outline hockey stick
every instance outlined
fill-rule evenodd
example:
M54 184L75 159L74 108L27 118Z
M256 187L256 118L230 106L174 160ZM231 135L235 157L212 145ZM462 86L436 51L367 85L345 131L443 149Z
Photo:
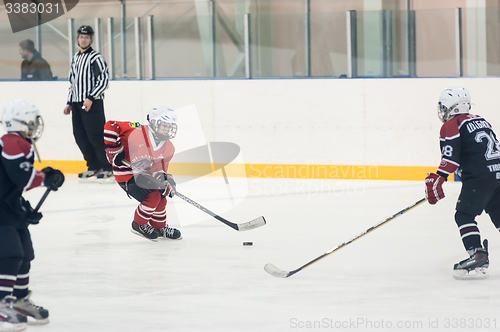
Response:
M265 271L274 276L282 278L287 278L297 273L303 269L336 251L358 239L370 232L392 220L408 211L413 208L424 202L428 198L422 198L414 204L400 211L392 216L381 222L371 227L359 235L346 242L345 242L333 249L332 249L295 270L289 271L280 270L272 264L269 263L264 266Z
M40 208L49 194L51 190L52 189L47 188L44 194L33 211L35 213L37 213Z
M230 227L238 231L245 231L264 226L266 222L263 216L261 216L248 222L243 223L239 224L234 223L220 216L209 210L193 200L184 195L176 190L175 195L179 197L188 203L192 205L206 213ZM149 179L156 184L161 188L165 188L165 184L147 173L143 170L136 167L129 162L123 159L122 163L127 166L140 173Z
M245 231L264 226L266 222L263 216L261 216L248 222L237 224L227 220L202 206L198 203L189 198L182 194L176 191L175 195L179 197L188 203L196 207L206 213L225 224L230 227L238 231Z

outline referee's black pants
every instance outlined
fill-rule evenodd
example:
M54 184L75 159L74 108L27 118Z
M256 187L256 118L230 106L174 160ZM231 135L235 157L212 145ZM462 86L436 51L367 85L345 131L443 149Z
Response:
M88 112L82 109L83 102L78 102L70 103L72 110L72 117L73 133L77 144L87 164L88 170L98 170L102 168L104 170L111 171L112 168L107 159L105 153L105 147L103 133L105 121L105 117L103 105L103 99L99 100L95 100Z

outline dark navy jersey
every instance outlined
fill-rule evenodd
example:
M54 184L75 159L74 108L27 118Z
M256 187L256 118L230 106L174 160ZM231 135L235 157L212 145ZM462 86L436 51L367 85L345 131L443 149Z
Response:
M462 181L470 179L500 180L500 145L490 124L481 116L469 114L462 114L454 117L442 125L440 133L441 162L437 173L445 178L456 170Z
M44 178L44 173L33 168L34 158L34 154L33 147L30 142L17 133L8 133L0 138L0 217L0 225L6 225L18 227L25 227L24 217L25 212L22 206L23 199L22 196L23 192L42 185Z

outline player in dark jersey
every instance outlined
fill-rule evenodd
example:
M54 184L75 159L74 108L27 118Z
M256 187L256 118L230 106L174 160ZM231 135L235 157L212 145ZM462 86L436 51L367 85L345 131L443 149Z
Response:
M40 186L44 186L55 191L64 183L64 175L59 171L46 166L41 172L33 167L35 152L34 143L41 135L43 128L43 122L37 107L27 100L10 100L5 104L2 116L2 126L7 133L0 138L0 287L0 330L19 330L24 329L28 319L38 324L48 324L48 310L33 304L30 299L31 292L28 288L29 280L30 263L34 258L34 253L28 225L37 224L42 217L41 213L33 210L30 205L22 196L23 192Z
M470 257L454 265L454 278L459 279L487 278L487 269L489 265L487 240L483 241L484 248L481 244L480 232L475 217L484 211L488 213L495 227L500 231L500 145L490 123L480 116L468 113L471 107L471 99L468 91L462 87L449 87L442 92L438 104L438 116L444 123L440 131L441 163L436 173L432 173L425 179L428 202L434 204L445 196L443 191L442 185L449 175L456 171L463 184L456 206L455 220L457 224L463 244Z
M109 161L112 165L114 176L119 185L131 197L135 198L140 203L135 212L132 224L132 232L153 241L157 241L160 238L177 240L182 238L179 230L169 227L166 222L167 217L166 212L167 197L174 197L176 184L172 176L167 173L169 163L174 153L174 146L170 140L175 137L177 130L177 117L174 111L167 107L159 105L150 110L147 119L149 124L143 125L137 122L109 121L104 125L104 141L106 145L106 153ZM137 168L159 180L165 184L164 188L160 188L147 177L137 172ZM132 164L135 170L122 163L123 159Z

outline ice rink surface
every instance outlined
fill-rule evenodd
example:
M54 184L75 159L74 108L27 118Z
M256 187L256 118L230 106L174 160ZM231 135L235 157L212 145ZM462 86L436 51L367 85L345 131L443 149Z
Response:
M264 227L239 233L189 205L194 223L184 220L192 217L184 213L180 221L175 209L182 204L177 197L168 202L169 225L181 228L183 239L179 241L166 240L155 243L131 234L130 226L136 205L116 184L81 184L71 174L61 189L50 194L41 209L44 217L39 225L30 226L36 254L30 276L34 302L50 310L50 324L45 326L29 326L27 331L53 332L130 331L400 331L475 331L500 330L500 235L485 214L477 218L483 237L490 241L490 278L485 280L458 281L452 278L452 265L467 257L453 218L454 208L461 183L445 183L446 198L433 207L426 202L287 279L273 277L264 271L264 264L271 263L284 270L294 270L424 197L424 182L248 179L248 192L238 205L219 214L233 222L242 223L263 215L268 222ZM223 200L209 180L205 182L179 184L177 189L216 213ZM39 188L25 194L34 206L44 191ZM243 247L243 241L253 241L253 247Z

